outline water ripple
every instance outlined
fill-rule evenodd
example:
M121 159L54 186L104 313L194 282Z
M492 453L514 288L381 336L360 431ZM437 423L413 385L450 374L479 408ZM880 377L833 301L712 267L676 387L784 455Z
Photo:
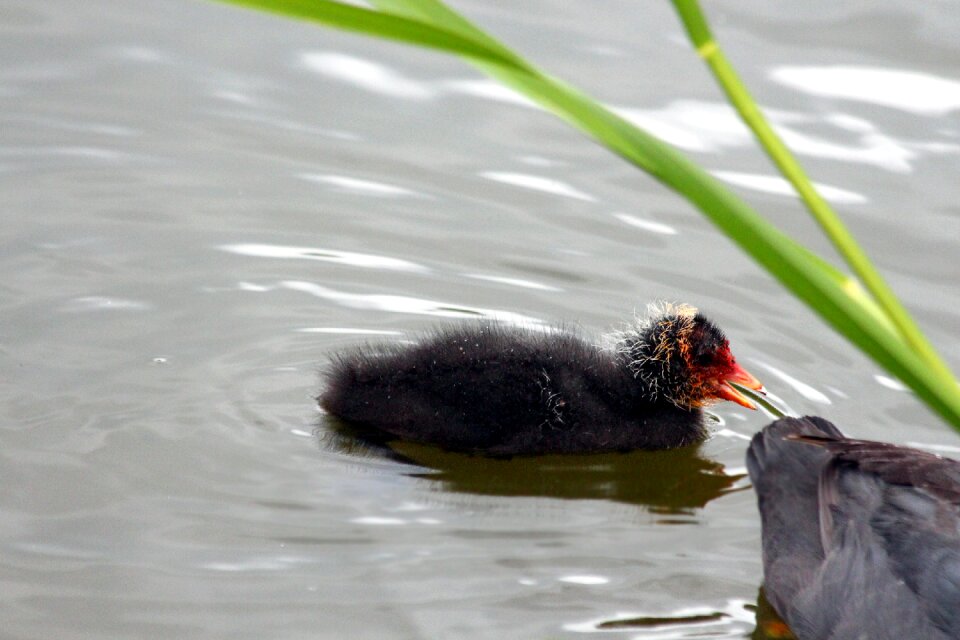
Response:
M306 69L355 86L364 90L398 99L417 100L427 100L435 97L435 91L427 84L410 79L382 64L354 56L336 52L305 52L300 55L300 63Z
M430 269L422 265L402 259L376 255L321 248L249 243L219 245L217 248L227 252L246 256L288 259L298 259L322 261L358 267L420 273L428 273Z
M907 173L921 153L959 153L959 145L932 141L899 140L882 132L872 123L862 118L842 113L830 113L823 116L767 109L766 114L786 143L799 155L864 164L899 173ZM685 150L702 153L715 153L727 148L741 148L754 144L752 135L731 107L725 104L679 99L660 109L614 108L620 115L640 127L667 142ZM798 131L798 126L824 125L855 135L855 142L844 144L834 139L817 137Z
M72 299L62 307L62 311L74 313L93 311L141 311L150 309L151 305L146 302L129 299L115 298L104 296L86 296Z
M201 568L212 571L225 572L256 572L289 570L293 567L312 563L310 558L303 556L269 556L267 557L253 557L245 558L234 561L213 561L200 564Z
M525 279L497 276L482 274L464 274L464 276L469 278L486 281L518 287L546 291L552 291L556 292L563 291L560 288Z
M576 199L588 202L596 202L595 198L581 191L566 183L556 179L520 173L487 171L480 174L482 177L499 182L529 189Z
M443 83L443 87L452 93L458 93L488 100L536 109L541 109L538 105L521 94L499 83L484 79L477 80L471 79L469 80L449 80Z
M374 516L364 516L351 519L350 523L374 526L397 526L413 524L430 525L441 524L440 520L433 518L419 518L407 519L394 517Z
M72 119L30 114L18 115L8 115L5 122L32 125L47 128L73 132L89 133L114 137L131 137L139 134L140 130L129 127L107 123L93 122Z
M508 311L459 305L421 298L388 294L358 294L339 291L310 282L300 281L283 281L279 286L289 290L298 291L351 308L362 309L371 309L388 312L427 315L437 317L464 318L488 318L513 324L539 325L543 323L540 319ZM253 290L248 285L246 290ZM268 288L260 287L263 291Z
M678 233L675 228L665 224L653 221L642 219L629 214L619 213L615 213L614 217L627 225L653 233L665 235L675 235Z
M943 115L960 108L960 83L928 74L859 66L807 67L785 66L772 70L771 77L777 82L816 95L857 100L896 108L923 115ZM788 145L798 154L821 158L862 163L901 173L909 172L920 151L935 153L960 153L959 146L928 141L901 141L882 133L865 120L842 114L819 116L767 109L766 113ZM538 109L538 105L513 90L487 79L413 80L379 62L336 52L308 52L301 55L302 66L326 76L372 92L400 99L426 100L445 93L466 95L492 101ZM752 144L752 135L728 104L679 99L660 109L642 109L630 107L610 107L618 114L661 139L680 148L696 152L716 152L725 147L742 147ZM856 133L859 139L853 144L844 144L802 133L786 125L791 124L825 124ZM849 128L850 120L858 120L861 126Z
M429 197L406 188L381 182L338 175L301 173L296 176L308 181L332 186L346 192L375 197Z
M730 184L757 191L771 194L798 197L792 185L786 180L778 176L728 171L711 171L712 175ZM868 202L867 198L861 194L836 187L815 182L814 185L825 199L836 204L863 204Z
M346 141L360 141L362 136L346 131L325 128L269 114L255 113L240 113L234 110L210 109L205 112L218 118L227 118L239 121L266 125L284 131L289 131L297 133L302 133Z
M107 148L87 146L67 146L57 147L53 146L43 147L6 147L0 148L0 156L11 157L73 157L105 161L119 161L135 157L125 153Z
M889 389L903 392L909 390L906 386L898 380L884 375L876 374L873 376L879 384Z
M865 102L893 108L924 116L942 116L960 108L960 82L917 71L888 69L867 66L838 65L834 66L785 66L776 68L770 72L770 77L779 83L812 95Z
M570 575L566 576L563 576L557 579L560 582L582 585L591 586L608 584L611 580L607 577L596 575Z
M760 360L754 359L751 360L789 386L795 391L808 400L822 404L830 405L833 402L826 395L805 382L799 380L779 369Z
M296 330L303 333L337 334L350 335L402 335L402 331L390 330L378 330L347 327L317 327L313 328L304 328Z
M861 147L856 147L818 138L783 127L779 127L779 133L788 147L798 154L821 158L873 165L897 173L909 173L912 169L911 161L915 160L919 154L907 145L881 133L870 123L844 114L831 114L826 118L837 127L853 131L851 125L852 121L859 120L866 127L860 127L856 131L860 136ZM922 148L922 144L917 144L917 148Z

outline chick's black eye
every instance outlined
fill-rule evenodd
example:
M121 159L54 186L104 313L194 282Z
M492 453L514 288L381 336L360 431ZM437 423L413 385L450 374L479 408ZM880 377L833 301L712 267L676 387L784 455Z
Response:
M695 363L699 366L706 366L712 363L713 359L713 354L709 353L700 353L695 358Z

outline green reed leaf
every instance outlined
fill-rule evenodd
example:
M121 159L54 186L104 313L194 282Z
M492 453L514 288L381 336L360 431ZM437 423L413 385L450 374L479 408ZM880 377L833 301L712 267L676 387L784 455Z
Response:
M486 43L450 29L439 28L421 20L408 19L398 14L390 14L330 0L218 0L225 3L262 10L267 12L377 37L389 39L452 53L472 59L482 60L504 66L522 68L526 63L517 56L504 55L506 50L498 51Z

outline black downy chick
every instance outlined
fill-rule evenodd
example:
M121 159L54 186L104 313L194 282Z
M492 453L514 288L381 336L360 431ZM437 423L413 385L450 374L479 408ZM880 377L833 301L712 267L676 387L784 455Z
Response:
M762 389L761 383L737 364L720 329L689 305L663 305L645 320L610 337L605 347L592 344L571 332L545 332L486 323L439 330L415 344L356 348L335 357L326 376L326 387L318 399L323 409L343 420L399 439L438 445L446 449L500 456L621 451L680 447L702 441L707 434L701 407L724 398L754 409L749 399L729 384L733 382L752 389Z

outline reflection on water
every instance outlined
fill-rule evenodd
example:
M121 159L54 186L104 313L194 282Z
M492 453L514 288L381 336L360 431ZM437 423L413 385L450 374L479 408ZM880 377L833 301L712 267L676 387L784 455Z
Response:
M758 607L747 601L740 599L731 599L719 608L703 607L690 607L664 614L651 614L619 615L606 620L594 620L582 623L565 625L568 630L586 633L595 633L630 632L632 638L652 638L663 639L700 637L719 638L745 638L754 620L754 613ZM779 636L750 635L751 639L773 640Z
M332 51L315 51L301 53L301 64L306 69L375 93L402 100L424 100L432 98L435 92L424 82L420 82L406 77L395 69L367 59Z
M299 178L312 182L329 186L347 193L382 198L415 197L427 198L429 196L398 186L377 181L337 175L299 174Z
M620 619L608 621L597 624L597 630L656 627L682 624L687 625L698 625L712 623L724 620L727 616L720 612L709 612L700 614L680 615L675 617L667 616L662 617L652 616L642 616L634 618Z
M797 111L767 110L767 114L786 143L796 155L858 164L897 173L910 173L920 158L928 154L956 154L960 149L957 145L937 137L907 138L885 129L874 120L844 112L833 112L815 116ZM704 153L715 153L727 149L753 146L753 138L730 106L724 103L687 100L677 100L660 109L619 108L617 113L668 142L685 150ZM739 185L748 188L794 196L793 191L787 192L780 189L770 176L749 176L761 183ZM837 186L828 186L838 202L849 201L844 190L837 191ZM865 196L852 192L853 202L865 202ZM791 73L781 79L794 78ZM827 136L821 134L825 130L831 133Z
M926 73L909 70L900 70L862 66L839 66L785 66L774 69L770 74L773 79L795 89L815 95L867 102L926 116L942 116L960 108L960 82Z
M552 194L589 202L594 202L595 198L568 184L552 178L527 174L507 172L486 171L481 173L481 176L494 181Z
M745 474L728 474L722 464L703 456L700 445L664 451L644 451L576 456L558 455L501 459L445 451L433 446L393 440L385 442L372 435L332 418L316 430L323 446L358 455L385 455L396 460L428 469L412 471L409 476L436 483L438 490L488 496L513 496L567 499L600 499L639 505L657 514L690 514L721 495L746 488L737 484Z
M504 310L465 306L433 300L390 294L360 294L343 291L310 282L300 281L287 281L280 283L277 287L309 294L320 299L354 309L375 310L453 318L491 318L502 322L532 326L543 324L539 319ZM247 290L261 293L271 291L274 287L259 285L249 287L242 285Z
M720 170L711 172L714 176L730 184L765 193L787 196L793 198L797 197L791 184L785 179L778 176ZM821 183L815 181L814 185L823 198L835 204L864 204L868 201L866 197L852 191Z
M568 630L587 633L606 632L630 632L632 638L682 638L699 637L722 638L748 638L752 640L795 640L795 636L768 602L762 588L758 592L756 604L740 599L732 599L720 607L690 607L666 613L623 614L604 619L564 625ZM754 624L752 631L747 630Z
M677 235L678 231L674 227L658 222L639 218L630 214L618 213L613 216L627 225L653 233L664 235Z
M266 258L313 260L324 261L352 267L423 273L430 271L425 266L399 258L325 248L262 244L258 243L220 245L218 248L226 252L239 255Z

